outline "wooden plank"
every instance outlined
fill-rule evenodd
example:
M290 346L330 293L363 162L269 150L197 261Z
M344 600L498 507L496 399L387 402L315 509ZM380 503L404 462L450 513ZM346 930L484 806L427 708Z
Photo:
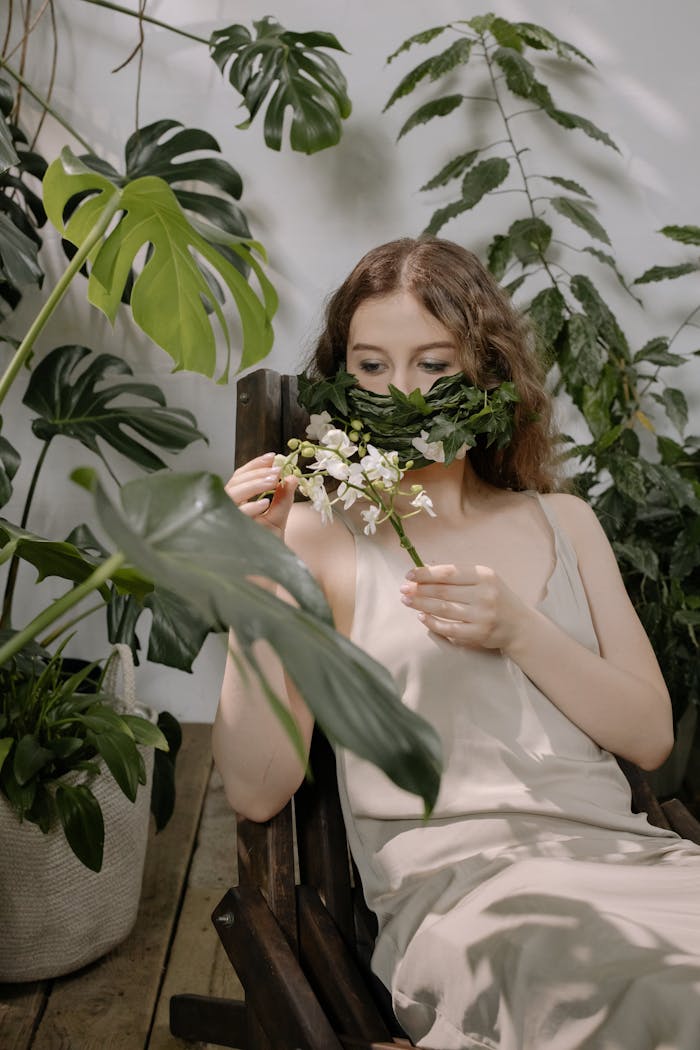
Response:
M31 1050L141 1050L145 1045L179 907L211 769L210 725L186 723L183 727L183 742L176 769L177 800L173 817L163 832L150 837L140 906L135 928L127 939L109 955L73 975L56 980Z
M662 803L661 807L670 824L671 828L678 834L692 842L700 845L700 824L681 801L675 798Z
M236 858L236 818L226 799L220 774L214 769L211 774L203 809L198 837L181 912L156 1010L155 1020L147 1050L191 1050L192 1044L172 1035L169 1026L170 996L186 994L244 1000L243 989L227 957L211 921L211 912L229 887L237 881Z
M0 1047L4 1050L29 1050L34 1030L39 1021L45 1002L47 990L51 988L47 981L13 984L0 984Z

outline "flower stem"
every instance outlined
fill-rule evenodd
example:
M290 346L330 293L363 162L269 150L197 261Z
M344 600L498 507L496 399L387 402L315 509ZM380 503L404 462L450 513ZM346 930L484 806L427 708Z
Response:
M406 534L399 517L396 513L391 512L389 516L389 520L392 526L398 535L401 547L406 550L414 563L418 567L423 567L424 563Z

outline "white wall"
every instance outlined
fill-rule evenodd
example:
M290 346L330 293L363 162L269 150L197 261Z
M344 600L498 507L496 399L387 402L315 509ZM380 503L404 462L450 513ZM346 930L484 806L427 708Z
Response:
M245 181L242 203L254 232L269 250L269 272L282 298L270 366L293 371L313 339L322 300L366 249L398 235L419 233L436 207L452 198L453 189L421 195L417 190L460 146L464 118L459 113L411 133L397 145L394 137L406 117L424 96L407 99L383 116L380 111L400 76L441 44L415 48L386 68L385 57L413 32L453 19L466 18L489 9L470 0L388 0L380 4L357 0L325 4L318 0L280 0L275 4L218 0L150 0L147 13L206 37L214 29L273 13L288 29L334 31L350 54L340 56L354 107L339 147L313 157L265 148L259 119L248 132L234 129L245 113L202 46L147 25L140 123L169 116L212 132ZM501 0L492 6L505 17L539 22L583 49L596 62L597 71L564 79L552 61L548 78L559 105L593 119L618 142L621 157L575 132L536 129L527 116L519 121L521 140L538 146L537 171L576 177L593 192L624 272L633 277L653 263L672 263L686 257L683 250L653 232L666 223L700 223L700 204L696 190L700 156L697 111L700 82L696 57L700 12L696 0L679 0L663 7L655 0ZM119 165L124 141L134 129L135 63L113 76L109 71L126 57L138 38L136 20L75 1L59 8L59 66L53 104L108 158ZM85 303L84 285L76 282L51 329L40 337L39 354L71 339L126 356L138 377L156 376L172 404L190 407L211 439L208 447L196 445L174 462L175 469L208 469L226 476L230 470L234 427L234 391L189 374L170 375L170 360L121 317L113 328ZM138 675L139 692L144 701L191 720L212 719L224 657L223 640L211 638L199 656L192 676L145 663ZM30 525L45 536L64 536L77 522L92 520L90 499L66 479L73 465L90 462L88 453L56 441ZM653 335L671 332L694 303L692 277L644 291L645 313L608 281L604 288L637 348ZM519 216L517 196L500 196L447 226L442 233L480 251L493 233ZM30 463L34 450L17 386L5 425ZM50 36L37 32L30 50L29 77L40 89L47 86ZM691 363L668 379L688 391L696 433L700 416L700 373ZM47 586L31 588L32 572L25 569L16 619L21 622L46 602ZM106 651L100 623L85 623L71 650L84 655ZM42 153L52 158L69 139L63 129L48 119L42 137ZM42 297L29 296L14 318L12 331L20 335ZM28 483L27 466L17 481L17 498L5 513L13 519ZM60 252L53 250L51 269L57 273L62 264ZM57 595L65 588L57 582L47 588ZM584 244L572 226L570 241ZM692 330L684 346L692 351ZM28 104L24 118L35 119Z

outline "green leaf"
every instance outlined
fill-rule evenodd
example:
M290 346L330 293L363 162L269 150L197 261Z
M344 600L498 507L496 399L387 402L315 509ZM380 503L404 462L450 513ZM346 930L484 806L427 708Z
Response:
M486 13L488 14L474 16L465 22L475 31L480 34L486 33L490 28L496 16L491 13Z
M439 35L443 33L448 27L448 25L443 25L419 32L411 36L405 41L393 52L387 57L387 64L389 64L400 54L408 50L415 44L428 44Z
M695 245L700 245L700 227L692 225L666 225L659 232L665 236L681 243Z
M209 475L177 475L170 473L130 482L121 489L123 512L111 505L101 487L96 487L97 512L102 526L135 566L145 566L156 583L185 597L216 630L232 625L245 658L257 674L261 674L252 649L256 638L266 638L330 739L380 766L388 776L405 789L420 794L432 806L439 786L439 745L434 729L402 704L388 672L331 627L329 609L315 581L296 557L273 535L250 520L233 505L219 479ZM250 582L249 576L261 575L279 582L300 605L296 608Z
M558 57L570 60L573 56L581 59L593 67L593 62L581 51L573 45L556 37L553 33L541 26L528 22L515 22L514 26L522 40L531 47L541 50L554 50Z
M680 264L668 266L655 266L647 270L632 282L634 284L640 284L656 282L667 279L672 279L696 272L700 269L700 264L688 262Z
M542 108L551 119L564 128L581 130L589 137L607 145L619 153L619 149L610 136L589 120L572 113L559 110L552 106L544 105Z
M129 365L121 358L108 354L95 354L85 346L65 345L52 350L34 369L22 402L40 417L32 421L32 429L37 438L46 442L58 435L75 439L103 459L101 441L146 470L165 469L166 463L138 438L172 453L180 452L194 441L207 438L197 429L195 419L188 410L168 408L160 388L152 384L115 382L114 375L133 375ZM130 396L152 403L147 405L123 399ZM87 357L87 364L80 370Z
M590 318L599 334L608 346L612 347L622 355L625 360L629 360L630 354L628 342L613 313L601 297L592 281L584 275L575 275L572 279L570 285L572 292L582 305L586 315Z
M166 737L158 726L143 717L135 715L124 714L120 716L130 729L137 745L155 748L166 752L169 747Z
M453 179L462 176L466 170L470 167L479 154L480 150L473 150L458 156L447 163L437 174L421 187L421 191L427 191L445 185Z
M3 765L12 748L14 741L14 737L7 737L3 738L0 738L0 770L2 770Z
M133 737L117 732L108 732L88 733L88 740L96 747L120 788L130 801L135 801L139 783L139 767L138 752Z
M567 336L566 344L568 352L575 364L575 375L579 375L589 387L595 388L607 355L599 344L597 330L592 320L584 314L573 313L569 319L566 330ZM599 429L593 435L599 437L603 430Z
M181 597L161 587L157 587L145 598L144 606L152 611L152 616L147 655L148 661L191 672L193 661L200 652L203 642L210 630L210 624L187 602Z
M496 234L489 246L487 259L489 269L497 281L501 280L505 273L513 253L513 248L509 236Z
M37 570L37 583L52 575L78 583L86 579L100 563L101 559L95 559L70 543L44 539L13 524L4 519L0 519L0 565L15 555L33 565ZM152 585L147 579L127 568L117 570L112 578L124 590L142 598L152 589ZM106 600L109 592L105 586L100 592Z
M336 144L340 140L343 120L349 116L351 109L346 80L336 61L318 48L344 49L331 33L296 33L285 30L275 19L267 16L253 23L257 34L254 41L244 26L235 25L213 32L210 41L211 56L223 74L229 65L228 78L233 87L243 95L243 101L249 112L249 119L242 126L248 127L271 92L264 122L265 145L276 150L281 148L283 126L286 109L292 107L290 142L292 149L309 154Z
M586 205L572 198L555 197L550 199L550 203L555 210L562 215L597 239L610 245L610 240L604 228L592 214Z
M100 806L92 791L84 785L74 787L61 785L56 790L55 801L66 838L72 850L81 862L93 871L99 872L102 866L104 842L104 823Z
M530 217L513 222L508 231L508 235L511 241L513 251L523 265L538 261L544 256L550 244L552 233L551 227L541 219L536 217Z
M390 108L397 100L411 93L420 82L426 78L433 82L452 71L458 66L466 64L470 57L473 41L465 37L461 37L456 40L444 51L425 60L403 77L385 105L383 112Z
M43 271L38 262L38 244L20 229L5 215L0 212L0 279L20 288L30 284L42 285Z
M615 485L619 492L633 500L637 504L644 505L647 500L643 469L638 459L625 455L613 456L609 458L607 465Z
M19 453L4 437L0 435L0 507L4 506L10 498L12 493L12 481L19 467L21 461Z
M243 330L242 369L264 357L272 345L271 317L277 306L276 296L251 250L258 247L252 242L248 245L222 231L206 226L207 239L187 219L170 187L162 180L150 176L134 181L120 191L113 183L89 169L66 149L50 166L44 179L44 193L47 215L67 240L78 246L88 237L103 211L119 193L120 220L93 252L87 297L113 322L136 254L147 244L154 249L136 278L131 295L131 308L134 321L174 359L177 368L186 368L211 376L216 368L216 340L205 302L214 310L229 346L229 328L219 304L215 301L193 252L223 281L235 301ZM264 299L259 300L238 270L211 244L224 243L243 258L257 276ZM63 214L65 205L76 193L92 193L77 206L64 229Z
M683 356L671 353L668 349L669 341L667 337L656 337L648 342L634 355L633 362L647 361L662 366L679 366L687 362Z
M14 755L13 764L15 778L20 785L24 785L28 782L49 762L54 758L53 752L42 746L34 734L26 734L18 740Z
M645 577L655 580L659 578L659 561L658 554L646 543L630 543L615 542L613 546L617 555L625 559L634 569Z
M464 96L460 94L452 94L431 101L422 105L409 117L400 130L397 137L399 139L416 126L426 123L434 117L442 117L450 114L460 105Z
M622 274L618 269L616 261L613 256L598 249L592 246L586 246L581 249L612 269L623 287L638 304L642 305L641 300L633 294L627 282Z
M534 68L530 62L517 51L510 47L499 47L493 53L492 58L503 70L508 88L517 96L525 98L530 98L537 81Z
M520 288L527 278L528 274L521 274L512 281L502 286L503 288L511 297Z
M548 181L560 186L568 191L576 193L591 200L593 199L587 190L577 182L571 179L557 176L541 176Z
M665 407L669 418L682 436L688 421L688 406L686 398L683 392L679 389L666 387L661 396L661 402Z
M584 388L582 408L583 414L594 438L601 438L610 428L609 404L602 391L598 388L586 386Z
M4 119L0 119L0 174L4 172L12 166L16 165L19 161L18 155L14 148L12 136L8 127Z
M490 158L481 162L466 173L462 185L462 199L437 211L432 216L426 232L434 235L449 219L461 213L474 207L485 195L498 186L506 179L509 173L509 162L503 158Z
M527 311L545 347L553 346L564 325L566 305L563 295L556 286L542 289L532 300Z
M523 42L518 32L517 25L514 24L501 17L494 17L489 27L491 33L499 44L504 47L513 49L518 52L522 51L523 47Z

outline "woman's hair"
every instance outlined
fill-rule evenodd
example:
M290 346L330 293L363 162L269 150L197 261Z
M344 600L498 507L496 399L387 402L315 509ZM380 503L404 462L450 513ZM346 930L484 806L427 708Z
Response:
M479 476L493 485L514 490L533 489L543 492L565 487L556 458L552 400L544 388L545 371L537 354L529 325L475 254L453 242L432 237L404 238L379 246L366 254L327 302L324 326L306 371L315 378L332 376L344 364L351 319L361 302L405 289L451 332L457 342L461 364L473 385L488 391L504 381L513 381L520 398L514 406L514 427L511 441L506 448L486 447L484 436L478 434L476 446L469 451L470 462Z

